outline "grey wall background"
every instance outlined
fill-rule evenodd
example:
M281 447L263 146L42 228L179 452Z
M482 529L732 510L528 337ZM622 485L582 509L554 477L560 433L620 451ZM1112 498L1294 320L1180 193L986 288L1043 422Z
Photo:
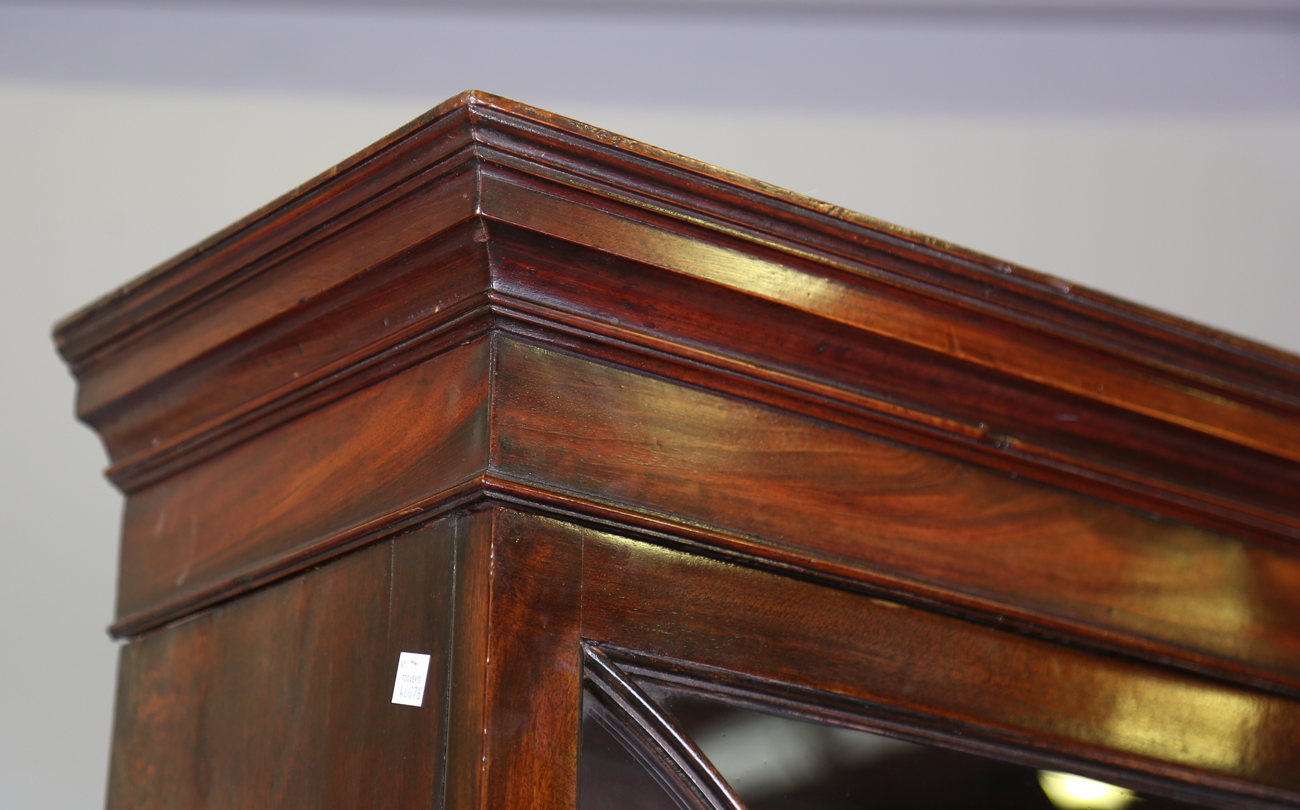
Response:
M117 651L102 630L111 619L120 497L97 474L105 460L95 438L71 419L73 388L47 337L51 323L463 89L478 87L547 108L983 251L1294 351L1300 351L1300 246L1300 16L1294 2L1226 3L1056 1L1045 11L1024 3L731 0L698 7L646 0L427 6L412 0L367 7L301 0L280 5L0 5L0 328L5 347L0 426L4 547L0 575L0 808L93 807L102 803Z

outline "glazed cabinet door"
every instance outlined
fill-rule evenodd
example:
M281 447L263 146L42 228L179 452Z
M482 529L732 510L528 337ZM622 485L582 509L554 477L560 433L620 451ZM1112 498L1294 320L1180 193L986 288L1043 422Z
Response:
M827 583L815 582L666 543L501 508L494 517L484 786L490 807L554 806L598 810L615 807L791 808L976 806L1041 808L1070 807L1069 791L1104 790L1057 774L1086 777L1120 787L1109 800L1116 808L1141 796L1147 808L1192 806L1293 806L1300 796L1300 703L1290 697L1222 682L1054 639L1039 638Z

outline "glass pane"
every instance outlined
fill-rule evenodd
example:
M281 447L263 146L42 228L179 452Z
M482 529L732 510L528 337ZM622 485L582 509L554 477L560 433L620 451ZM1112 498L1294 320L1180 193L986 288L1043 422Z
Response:
M1194 807L1185 803L1128 791L1066 774L1052 774L1024 766L866 732L837 728L736 707L643 684L699 747L750 810L884 810L929 810L933 808L972 810L1122 810L1169 810Z
M657 768L653 768L654 759L632 742L622 739L610 730L617 728L617 722L602 713L590 695L584 694L584 708L581 741L582 745L579 772L579 810L693 810L693 805L685 803L664 787L664 775L656 775Z

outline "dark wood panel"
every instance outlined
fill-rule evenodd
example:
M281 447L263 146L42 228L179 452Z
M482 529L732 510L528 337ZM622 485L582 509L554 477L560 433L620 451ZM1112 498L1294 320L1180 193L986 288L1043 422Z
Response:
M1289 555L908 447L503 338L498 342L497 399L493 416L493 471L504 477L665 516L689 526L700 523L754 539L734 541L735 547L776 560L962 604L960 597L974 597L987 615L1021 617L1049 628L1063 628L1243 675L1300 685L1300 561Z
M485 469L487 441L488 341L480 339L367 388L131 496L126 507L118 603L119 633L159 619L302 563L323 549L353 542L397 519L436 507Z
M258 262L286 246L310 241L371 212L374 199L424 172L449 171L461 162L485 162L543 178L585 198L591 205L612 209L628 205L661 217L673 231L704 227L708 242L736 237L749 245L832 264L845 263L864 268L864 274L926 292L928 297L962 299L975 308L997 309L1012 320L1151 358L1258 391L1287 391L1292 403L1300 397L1300 370L1292 356L989 257L541 110L473 90L448 101L317 178L62 322L57 336L64 355L75 362L179 314L248 275Z
M645 347L690 344L687 361L716 388L747 366L798 411L845 408L960 455L982 454L994 465L1207 526L1293 547L1300 539L1300 511L1292 494L1300 482L1300 367L1296 358L1106 297L1020 268L487 94L469 93L451 101L337 168L59 325L57 339L81 381L81 413L101 431L115 461L112 478L127 491L148 485L244 437L254 413L318 407L330 399L301 393L371 362L373 351L440 327L436 302L452 287L465 294L482 280L475 261L449 269L466 279L434 279L409 267L423 241L433 254L467 238L466 250L495 256L494 285L535 307L528 315L562 331L579 312L604 327L601 344L578 347L599 355L622 340ZM412 305L427 295L436 310L404 324L399 301L384 316L360 290L400 288L411 280ZM524 232L531 240L525 263L511 250ZM247 353L264 341L261 367L250 366ZM620 260L593 276L594 256Z
M1300 701L964 622L958 619L590 530L570 528L568 542L583 542L583 637L649 654L745 674L779 693L785 688L820 690L911 715L918 729L942 720L949 734L1008 745L1042 756L1065 756L1275 800L1300 802ZM536 533L554 538L554 528L541 524Z
M460 518L450 518L369 547L329 564L128 643L122 649L108 806L111 810L251 808L428 808L441 788L455 535ZM391 704L399 652L432 655L423 706Z
M469 92L59 325L55 339L80 381L79 413L102 433L127 499L117 633L125 636L111 807L436 806L470 809L574 806L583 637L618 646L620 654L811 694L985 745L1268 799L1298 802L1300 668L1300 359L504 100ZM412 713L388 703L397 650L437 644L436 704Z

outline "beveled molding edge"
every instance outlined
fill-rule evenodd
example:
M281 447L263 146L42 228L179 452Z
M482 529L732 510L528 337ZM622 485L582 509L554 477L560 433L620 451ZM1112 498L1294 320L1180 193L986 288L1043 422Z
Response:
M871 269L870 264L777 249L765 243L674 220L661 210L593 197L539 175L489 164L480 171L480 212L489 222L668 272L685 279L743 295L752 301L821 320L830 328L844 329L982 369L987 374L1010 376L1099 404L1131 411L1294 462L1300 462L1300 401L1259 381L1245 388L1228 379L1075 334L1078 318L1066 323L1027 318L973 297L915 287ZM1300 358L1291 358L1300 372Z
M1135 307L1102 306L1044 276L1003 272L1009 265L562 118L485 94L471 92L452 100L308 184L59 325L60 345L80 375L97 351L127 352L132 342L274 268L277 261L320 241L403 187L425 187L461 166L475 173L480 194L477 217L486 224L502 216L481 199L485 173L508 170L574 191L573 205L611 217L618 210L642 212L640 227L655 228L654 221L674 221L807 264L820 264L971 313L973 319L991 317L1158 374L1163 393L1177 397L1184 380L1190 393L1186 401L1223 399L1250 412L1225 412L1189 427L1289 459L1300 453L1300 430L1283 430L1272 449L1268 433L1235 430L1231 419L1259 417L1261 426L1300 423L1300 362L1294 357ZM966 445L999 444L1029 470L1036 463L1057 481L1063 468L1081 471L1091 485L1144 490L1127 502L1140 508L1150 497L1172 505L1179 519L1208 520L1215 529L1245 531L1291 543L1300 542L1300 520L1279 519L1274 513L1118 469L1096 469L1076 458L1033 447L915 407L897 407L883 399L867 407L890 419L907 421ZM129 492L185 467L188 448L209 447L194 458L218 451L223 442L206 438L209 433L236 436L243 428L219 426L214 419L115 460L109 477ZM302 399L295 389L337 373L332 369L283 386L231 411L231 422L253 422L250 412L284 410L272 401ZM365 347L349 360L364 365L375 348ZM988 294L993 289L1014 290L1018 298L1003 300ZM135 395L129 392L99 408L118 408ZM1173 413L1154 415L1178 425ZM1061 389L1074 396L1089 395L1068 387ZM1050 387L1052 380L1025 380ZM1205 362L1215 366L1206 378Z
M746 810L744 805L692 739L681 731L669 716L607 657L599 646L583 643L583 683L585 695L594 698L591 708L593 718L626 745L631 744L649 754L672 784L672 792L686 794L678 799L689 797L688 802L703 810Z
M472 91L448 102L346 162L59 325L61 348L78 368L98 351L128 351L132 341L233 290L239 284L274 267L285 251L298 252L360 216L360 211L404 187L425 187L462 166L474 171L480 198L475 204L480 223L509 222L482 199L485 172L519 172L574 191L578 207L612 217L619 208L641 212L638 228L672 220L812 265L820 263L972 313L977 318L991 317L1168 375L1161 385L1211 383L1196 395L1258 408L1261 425L1299 423L1300 363L1297 358L1135 307L1112 311L1037 274L1007 273L997 261L504 99ZM811 407L869 414L886 434L1008 471L1084 490L1212 528L1291 548L1300 543L1300 514L1282 513L1192 487L1038 446L938 413L789 375L769 375L761 384L787 398L803 397ZM377 357L444 328L436 316L411 326L401 339L385 338L209 420L115 460L108 476L130 493L377 378ZM736 376L724 349L696 357L681 340L670 346L649 332L638 335L589 320L579 327L592 341L675 355L685 364L711 364L719 372ZM1229 431L1222 439L1267 453L1268 434ZM553 310L540 316L550 330L563 332L572 314ZM1235 363L1249 359L1245 366L1271 368L1285 390L1268 388L1271 376L1243 372ZM994 301L986 292L999 284L1022 298ZM243 259L222 270L223 251ZM1216 373L1205 379L1201 361L1215 363ZM100 407L121 407L140 391ZM1272 453L1289 459L1291 450L1278 447ZM1026 384L1051 386L1051 382L1025 378ZM1187 429L1213 431L1215 423ZM483 231L489 253L494 237ZM1300 431L1282 431L1298 442ZM403 171L388 172L396 160Z
M868 279L1054 334L1066 339L1185 372L1191 370L1246 393L1300 405L1300 359L1286 352L1032 270L738 174L505 99L490 97L476 116L475 137L484 163L526 173L597 197L683 222L795 257L840 268ZM1270 380L1260 387L1259 373Z
M128 639L157 631L253 591L259 590L367 545L397 536L450 514L499 507L528 512L662 546L681 549L755 569L764 570L1030 637L1178 671L1300 700L1300 674L1289 676L1211 654L1086 622L1037 612L985 596L840 562L828 556L788 547L757 537L513 477L489 470L361 523L345 527L234 570L206 587L119 617L108 629L114 639Z

